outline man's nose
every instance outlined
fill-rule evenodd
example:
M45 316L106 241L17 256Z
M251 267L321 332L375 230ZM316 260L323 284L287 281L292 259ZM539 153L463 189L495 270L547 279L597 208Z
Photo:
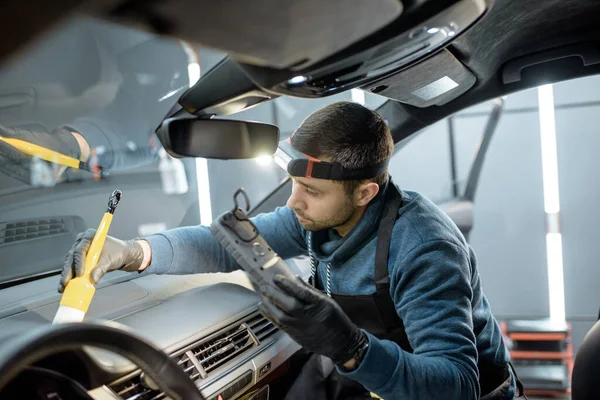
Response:
M293 210L297 209L301 210L305 210L305 205L303 201L302 201L298 192L298 185L294 184L292 188L292 192L286 203L287 207Z

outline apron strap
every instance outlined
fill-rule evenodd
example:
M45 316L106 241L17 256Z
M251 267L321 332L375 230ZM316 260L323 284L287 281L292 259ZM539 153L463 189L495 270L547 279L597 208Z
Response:
M387 186L387 190L379 226L378 231L378 237L375 257L374 272L376 290L389 289L390 282L389 277L388 266L389 250L393 228L397 219L398 210L402 203L402 196L394 184L390 176ZM317 263L312 252L312 232L308 232L307 243L308 252L311 268L311 276L308 283L317 289Z
M387 191L381 218L378 230L378 237L375 258L375 281L376 289L388 289L390 284L388 268L389 249L394 226L397 219L398 211L402 203L402 196L390 177L387 186Z

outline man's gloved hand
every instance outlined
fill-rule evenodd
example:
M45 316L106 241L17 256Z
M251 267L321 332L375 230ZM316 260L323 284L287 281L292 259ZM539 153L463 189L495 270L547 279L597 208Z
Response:
M279 290L266 285L260 288L262 300L258 307L262 314L307 350L331 358L334 363L341 365L352 359L360 347L367 339L363 332L355 325L334 300L308 285L299 276L294 279L278 275L274 280Z
M69 156L79 159L81 154L81 149L79 144L71 132L66 129L58 128L49 133L16 128L12 128L0 125L0 136L4 138L11 138L23 140L63 154ZM32 157L23 153L7 143L0 141L0 171L5 174L23 182L27 184L32 184L31 169ZM52 169L56 172L65 170L58 167ZM46 165L51 165L43 161ZM53 178L57 179L58 175Z
M144 252L142 246L135 240L123 241L107 235L100 257L96 266L91 273L91 277L92 283L96 284L107 272L115 270L132 271L137 271L142 264L144 257ZM67 255L64 264L58 289L59 293L62 293L67 284L72 278L82 275L85 267L85 260L92 240L96 232L96 229L90 229L78 235L76 241Z

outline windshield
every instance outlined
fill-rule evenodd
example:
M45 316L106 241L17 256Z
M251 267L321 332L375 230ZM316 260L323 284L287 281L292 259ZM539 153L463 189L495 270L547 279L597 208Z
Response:
M254 204L279 183L285 174L274 165L260 165L252 159L226 165L222 162L198 162L192 159L176 160L165 154L153 131L182 93L223 56L182 41L165 38L87 17L77 16L66 21L0 67L0 283L60 270L66 254L79 233L98 226L113 189L122 190L123 196L110 229L111 235L125 240L181 226L209 223L211 203L218 206L214 212L231 207L233 203L222 201L222 197L231 197L240 180L249 182L260 168L262 180L247 188ZM213 179L211 192L207 176L223 176L236 170L244 172L226 186ZM34 157L22 146L36 144ZM204 221L199 218L203 207L210 207Z
M85 16L74 16L64 22L0 66L0 287L60 272L65 256L81 231L97 228L113 190L118 189L124 193L110 228L109 235L122 239L131 239L178 227L211 223L212 218L233 207L233 193L242 186L247 191L252 207L260 205L261 211L267 211L261 201L284 181L287 175L271 158L229 161L171 158L162 148L154 133L155 129L184 91L221 60L225 54L172 38L166 38ZM282 139L288 137L307 115L327 104L340 100L359 101L374 109L387 100L383 97L354 90L322 99L280 98L226 118L253 120L274 124L280 127ZM286 202L284 196L267 205L271 209Z

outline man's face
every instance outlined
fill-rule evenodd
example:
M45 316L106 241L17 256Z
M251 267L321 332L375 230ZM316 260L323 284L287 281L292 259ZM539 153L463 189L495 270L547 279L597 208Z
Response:
M313 231L318 231L323 229L340 227L349 221L355 213L356 207L352 196L348 195L345 191L341 183L321 179L309 178L293 177L293 188L292 193L287 202L287 206L294 211L300 223L306 230Z

